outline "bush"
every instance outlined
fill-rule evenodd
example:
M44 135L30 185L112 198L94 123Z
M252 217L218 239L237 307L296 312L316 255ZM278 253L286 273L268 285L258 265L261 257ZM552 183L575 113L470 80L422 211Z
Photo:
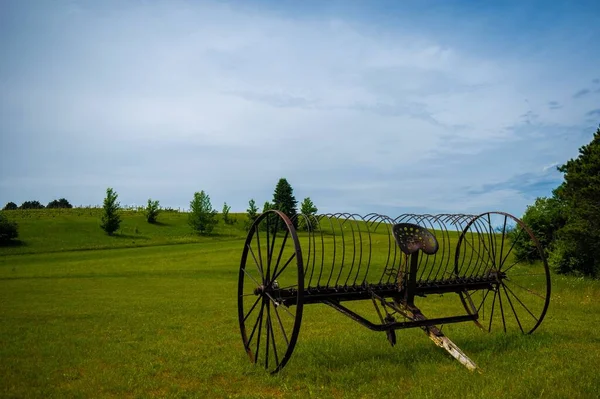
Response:
M160 211L159 201L157 200L153 201L149 198L148 201L147 205L145 209L145 215L148 223L156 223L158 215Z
M47 208L51 209L56 208L63 208L68 209L72 208L72 205L64 198L62 198L58 200L52 200L47 206Z
M213 230L218 221L216 218L217 212L211 205L210 198L204 191L196 192L193 199L190 203L190 210L188 223L193 229L200 234L210 234Z
M522 218L523 222L530 228L544 250L546 256L548 256L553 242L556 240L558 230L566 224L566 208L564 203L556 198L543 198L537 198L533 205L528 206ZM512 240L516 240L515 245L515 254L517 259L531 262L539 259L539 253L535 244L530 238L529 234L521 233L521 229L517 227L508 234Z
M0 211L0 245L6 244L12 240L18 238L18 227L16 222L8 220L8 218Z
M17 210L18 208L17 204L13 202L8 202L3 209L4 210Z
M42 209L45 207L39 201L36 200L32 201L24 201L20 207L20 209Z
M101 221L101 228L109 235L113 235L114 232L118 230L120 226L121 220L120 216L118 212L120 209L120 205L117 201L118 195L112 188L107 188L106 193L106 197L103 203L103 213Z

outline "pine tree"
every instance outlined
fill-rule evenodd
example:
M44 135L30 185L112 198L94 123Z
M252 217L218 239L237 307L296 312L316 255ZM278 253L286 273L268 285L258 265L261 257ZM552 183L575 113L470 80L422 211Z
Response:
M273 198L273 207L287 215L293 222L295 228L297 228L298 224L297 217L296 218L297 212L297 202L293 194L293 190L291 186L285 178L281 178L278 182L274 191Z
M150 224L156 223L158 215L160 211L160 207L159 202L158 200L153 201L152 199L148 199L148 201L147 205L145 209L145 215L148 223L152 223Z

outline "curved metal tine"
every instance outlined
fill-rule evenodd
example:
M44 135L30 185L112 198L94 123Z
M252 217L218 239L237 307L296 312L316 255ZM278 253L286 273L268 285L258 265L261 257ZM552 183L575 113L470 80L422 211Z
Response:
M484 264L487 264L485 255L489 253L485 244L485 235L479 224L478 217L475 217L465 228L465 233L471 233L471 238L472 236L474 241L476 236L479 245L477 250L473 244L467 240L465 241L477 257L473 266L470 261L466 269L462 270L461 277L464 278L468 278L472 276L475 268L479 271ZM485 252L481 250L482 245ZM467 248L465 245L465 252Z
M322 224L321 220L324 218L328 221L331 228L333 242L332 261L331 271L326 286L329 287L329 282L332 276L335 265L336 253L336 249L337 247L335 230L332 222L331 221L331 217L327 214L323 214L318 216L318 223L320 227ZM321 267L317 284L317 288L321 288L321 280L323 272L325 260L324 230L325 228L320 228L321 233L322 251L322 256Z
M369 240L371 240L371 233L376 234L378 229L382 222L382 215L375 213L368 213L365 217L369 231ZM386 234L388 241L388 249L387 256L385 262L383 266L383 272L379 281L379 285L383 279L383 277L388 269L390 259L391 239L390 233L388 230L388 234ZM365 272L365 277L363 278L362 285L367 284L368 275L371 268L372 256L373 250L371 241L369 241L370 250L369 251L369 261L367 265L367 269Z
M438 236L441 236L441 251L438 250L437 255L439 254L439 259L435 256L434 259L435 274L432 279L430 274L427 279L428 281L433 282L437 281L443 266L444 266L444 260L447 259L446 252L449 248L449 246L446 242L447 230L446 226L440 222L440 215L433 215L428 219L432 226L433 232L439 232ZM447 266L447 264L444 268L444 272ZM438 238L438 244L440 241ZM442 271L442 276L444 274Z
M474 221L473 225L480 228L481 233L480 238L481 246L483 246L487 254L487 259L482 257L482 262L477 269L473 268L470 273L469 277L476 276L480 276L480 272L482 267L484 267L483 273L489 268L485 266L489 266L491 262L491 267L494 267L494 259L490 243L493 238L493 230L489 222L486 230L485 220L481 221L479 217ZM489 244L486 246L486 242Z
M441 271L441 275L435 274L434 281L443 280L445 275L453 275L447 271L452 258L452 252L451 237L447 222L448 220L447 215L442 214L436 216L436 221L442 230L443 243L445 250L444 248L443 258L441 264L444 265L443 271L439 267L438 272ZM444 259L446 260L445 265L444 264Z
M473 218L469 215L456 214L447 216L456 229L458 240L464 249L461 253L461 247L457 245L455 249L455 265L458 269L455 273L455 277L460 279L465 277L465 273L462 273L465 269L465 262L467 258L467 241L473 238L473 233L468 230L467 227ZM466 268L467 270L469 268L473 260L473 256L476 251L470 251L470 257L467 263ZM459 267L458 264L459 258L463 258ZM465 240L465 244L461 242ZM472 244L470 244L471 248Z
M369 221L367 219L366 221L364 217L361 217L361 218L365 224L368 234L369 241L368 242L368 256L367 260L366 269L364 272L363 278L360 284L363 286L366 286L367 282L368 275L370 268L372 256L373 248L372 243L372 239L371 230L369 225ZM356 284L356 277L355 280L354 284ZM358 270L357 272L357 278L358 276Z
M314 272L316 255L314 254L315 250L314 237L311 231L310 225L308 221L307 215L301 214L295 214L291 220L292 222L296 221L298 226L300 227L300 220L304 221L305 226L308 226L307 231L307 236L308 246L307 257L305 261L304 261L307 266L310 267L310 273L305 273L305 282L308 275L308 282L305 287L310 287ZM311 260L312 262L312 268L311 265Z
M430 270L427 276L424 281L428 283L434 282L435 278L432 281L431 276L434 270L438 270L436 273L437 276L439 269L439 265L436 269L436 262L438 259L438 254L442 254L441 255L443 261L443 247L441 252L439 250L432 256L421 256L421 258L426 258L425 263L422 267L423 267L419 281L423 281L423 276L426 270ZM427 229L434 235L436 230L431 220L435 218L435 215L427 214L421 216L420 224ZM431 267L428 268L428 266L430 259L432 263ZM429 224L429 226L426 225ZM438 242L439 245L439 239Z
M365 216L366 220L370 226L370 232L377 233L378 228L387 216L376 213L370 213ZM383 266L383 271L379 280L379 284L381 284L386 273L389 267L389 263L391 254L391 250L392 242L391 232L388 225L388 234L386 234L388 239L388 250L385 264ZM363 281L363 286L366 282L368 271L365 275L365 279ZM369 262L369 268L370 266L370 260Z
M467 278L467 272L471 267L480 269L485 262L485 257L482 255L483 251L482 247L483 241L480 233L476 223L477 216L473 216L471 219L466 222L465 230L467 225L470 229L475 226L474 231L470 230L468 238L470 238L471 242L466 238L465 243L469 244L471 248L469 261L466 268L462 275L463 278ZM475 249L475 239L477 243L477 249ZM465 244L465 251L467 248Z
M362 231L360 227L362 223L366 229L365 233L368 240L368 256L370 260L371 246L371 236L370 231L366 222L362 216L357 214L352 214L352 216L355 221L357 216L360 220L355 222L357 222L357 228L359 233L360 249L359 257L359 261L355 277L352 283L352 286L356 286L356 282L360 273L361 268L363 259L364 246L363 239L363 235Z
M397 258L398 250L397 245L393 236L393 230L394 220L387 216L378 213L373 222L378 221L372 231L376 232L382 224L386 227L387 231L386 235L388 239L388 251L385 264L378 284L383 284L383 280L387 275L387 279L386 283L388 284L394 275L393 271L396 271L396 275L398 270L396 267L397 263L396 258ZM392 247L393 249L393 257L392 254Z
M343 270L347 267L344 263L346 248L345 235L344 237L343 230L344 226L349 219L348 218L347 213L339 213L340 218L342 221L341 226L342 232L342 236L344 240L344 255L338 276L336 280L335 286L339 286L339 281L342 275ZM356 251L355 239L354 230L352 223L350 223L350 228L352 235L352 252L353 250L352 259L352 263L350 269L351 271L354 266Z
M428 263L429 257L427 256L419 256L418 261L418 270L417 274L421 273L416 278L416 282L421 282ZM427 229L423 222L426 218L428 214L423 214L421 215L414 215L412 219L409 219L409 223L415 224L423 228Z
M342 225L340 221L339 213L335 214L330 214L331 218L336 220L338 225L340 229L340 235L342 250L342 258L340 264L340 273L339 271L340 276L344 266L345 254L345 239ZM327 287L330 287L331 277L333 276L336 264L336 260L334 257L334 262L332 268L330 276L327 283ZM338 276L338 280L336 280L335 287L339 279L339 274ZM335 232L335 226L334 229Z
M360 215L352 214L346 214L346 219L345 223L356 224L356 231L358 231L359 245L359 255L357 269L357 273L360 272L360 269L362 261L363 251L362 247L363 247L362 233L359 222L356 218L356 216L362 219ZM353 260L352 265L348 273L345 281L343 286L348 286L348 282L351 277L355 262L356 248L356 243L354 230L352 230L353 234ZM358 274L357 274L352 284L353 287L355 285Z
M319 231L320 235L321 243L321 262L320 266L318 279L317 284L317 288L320 288L321 278L323 271L325 259L325 249L324 230L321 226L321 221L322 215L316 216L318 215L315 215L314 220L315 224L314 228Z

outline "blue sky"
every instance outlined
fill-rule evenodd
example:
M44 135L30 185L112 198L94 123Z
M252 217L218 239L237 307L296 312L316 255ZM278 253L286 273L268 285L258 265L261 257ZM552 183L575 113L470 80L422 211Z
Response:
M600 2L592 2L348 1L70 1L0 1L0 202L34 200L45 203L63 196L76 205L100 204L108 186L118 191L121 204L143 204L151 197L170 207L187 207L195 191L206 190L219 211L225 201L236 211L244 211L251 197L260 204L269 199L279 177L287 177L299 202L309 195L321 212L380 212L393 216L407 212L480 212L500 210L520 215L537 196L548 196L563 178L555 167L576 156L579 147L589 142L600 121Z

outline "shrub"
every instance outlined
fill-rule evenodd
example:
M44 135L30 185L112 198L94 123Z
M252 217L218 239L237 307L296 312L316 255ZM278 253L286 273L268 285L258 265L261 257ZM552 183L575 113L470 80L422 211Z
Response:
M117 201L118 195L112 188L107 188L106 192L106 196L103 203L103 213L101 221L101 227L108 235L112 235L116 231L119 229L121 221L120 214L119 216L120 205Z
M12 240L16 239L18 236L18 227L16 222L8 220L7 216L2 212L0 212L0 245L5 244Z
M529 227L544 249L547 257L553 243L557 237L557 231L565 225L567 219L565 204L556 198L543 198L537 198L533 205L528 206L522 218L523 222ZM539 259L539 253L534 243L526 233L521 233L521 229L517 227L509 233L510 238L515 241L515 254L518 260L534 261Z
M50 209L55 208L64 208L68 209L72 208L72 205L64 198L62 198L58 200L52 200L46 207Z
M158 215L160 211L159 201L157 200L154 201L150 199L148 199L148 201L147 205L145 209L145 215L148 223L156 223Z
M18 208L17 204L13 202L8 202L3 209L4 210L17 210Z
M213 230L218 221L216 218L217 212L211 205L210 198L204 191L196 192L193 199L190 203L189 224L194 230L200 234L210 234Z
M20 207L20 209L42 209L45 207L39 201L36 200L32 201L24 201Z

